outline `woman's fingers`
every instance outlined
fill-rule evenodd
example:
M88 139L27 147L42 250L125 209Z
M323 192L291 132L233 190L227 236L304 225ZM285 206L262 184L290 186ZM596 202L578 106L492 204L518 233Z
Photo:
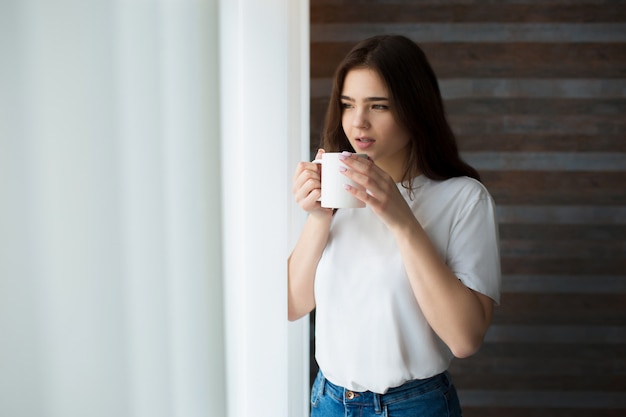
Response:
M374 163L371 159L357 156L355 154L343 153L346 157L342 162L349 168L343 173L348 177L355 182L359 186L357 188L362 192L356 196L366 198L379 195L383 189L388 189L389 182L395 184L388 174L378 167Z
M408 207L395 182L391 176L374 164L372 160L368 160L354 156L349 156L344 161L345 165L349 168L343 173L348 177L355 182L359 186L350 188L347 190L357 198L364 202L386 223L390 226L394 223L401 220L406 209Z
M313 167L309 166L310 163L304 162L300 162L298 165L295 173L292 180L292 191L294 194L303 186L305 182L313 177L313 170L312 172Z
M309 211L319 207L318 200L321 194L321 169L320 165L312 162L300 162L297 167L292 182L292 192L296 201L304 210ZM320 159L324 153L324 149L318 149L315 159Z
M302 165L306 164L308 166L303 166L299 171L294 179L293 190L294 195L308 195L312 191L320 188L321 184L319 173L317 171L317 165L309 163L299 163Z
M292 191L295 195L296 189L301 188L306 181L312 178L320 181L321 175L320 165L309 162L300 162L297 167L293 177L292 182L293 186ZM315 159L321 159L324 152L324 149L319 149L316 155Z
M300 162L294 175L292 191L295 201L304 210L310 213L317 210L321 209L321 205L318 201L321 195L321 179L319 165L311 162ZM320 158L323 151L317 153Z

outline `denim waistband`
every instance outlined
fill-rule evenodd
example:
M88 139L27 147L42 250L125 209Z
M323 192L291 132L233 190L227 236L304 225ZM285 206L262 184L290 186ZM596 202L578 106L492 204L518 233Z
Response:
M338 399L343 399L344 403L356 405L371 406L378 410L385 406L395 402L404 400L410 397L424 394L430 391L446 387L450 385L450 379L448 373L446 372L424 379L417 379L408 381L400 386L391 388L385 394L380 394L369 391L362 392L349 390L340 386L334 384L326 379L320 371L320 376L323 380L323 387L319 388Z

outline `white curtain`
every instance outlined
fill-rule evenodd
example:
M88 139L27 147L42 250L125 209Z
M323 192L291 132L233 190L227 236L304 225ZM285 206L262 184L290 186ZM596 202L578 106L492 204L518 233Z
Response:
M308 3L287 1L179 0L7 0L0 2L0 415L14 417L294 416L306 414L306 324L288 326L285 319L285 260L301 219L290 200L288 183L295 163L306 154Z
M282 324L286 315L286 257L303 220L290 195L292 174L298 161L308 156L308 2L288 0L223 0L220 4L220 47L222 152L223 176L222 180L224 233L224 271L228 389L229 415L236 416L274 415L279 416L302 416L307 409L305 400L308 392L308 330L304 321L288 328Z

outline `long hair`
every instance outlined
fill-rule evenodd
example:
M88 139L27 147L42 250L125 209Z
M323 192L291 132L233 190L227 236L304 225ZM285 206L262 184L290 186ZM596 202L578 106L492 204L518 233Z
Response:
M385 35L370 38L360 42L347 54L336 70L322 137L322 146L326 151L337 152L346 150L354 152L342 127L342 116L341 95L345 78L349 71L356 68L366 68L376 71L385 82L391 96L392 110L397 123L404 127L409 133L410 141L401 184L410 189L412 178L418 171L430 179L441 180L462 176L467 176L480 180L478 172L460 158L455 136L446 119L444 107L437 79L424 53L418 45L404 36L393 35Z

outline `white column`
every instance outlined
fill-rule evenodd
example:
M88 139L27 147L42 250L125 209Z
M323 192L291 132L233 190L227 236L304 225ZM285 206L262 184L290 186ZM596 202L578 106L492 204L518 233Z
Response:
M288 218L288 245L291 249L295 244L305 221L306 215L294 201L291 195L291 177L299 161L311 159L309 153L310 130L310 68L309 52L310 48L309 29L309 0L288 1L288 30L289 34L288 53L289 58L288 71L288 119L287 158L288 162L287 185L289 207ZM289 324L288 333L288 400L288 417L304 417L309 415L310 394L309 359L310 329L308 317Z
M286 260L292 244L291 228L296 223L290 191L292 174L296 163L303 157L304 125L309 120L303 110L308 108L308 83L300 75L308 62L301 54L308 56L308 23L301 22L309 3L286 0L224 0L220 2L221 48L222 171L224 250L224 277L226 312L226 331L228 412L231 417L262 416L288 416L290 406L302 416L306 406L300 401L289 405L286 400L295 388L297 399L302 399L305 384L302 379L290 385L288 363L289 327L286 320ZM302 353L305 325L301 323L292 330L292 346ZM301 361L291 378L303 378L305 373Z

